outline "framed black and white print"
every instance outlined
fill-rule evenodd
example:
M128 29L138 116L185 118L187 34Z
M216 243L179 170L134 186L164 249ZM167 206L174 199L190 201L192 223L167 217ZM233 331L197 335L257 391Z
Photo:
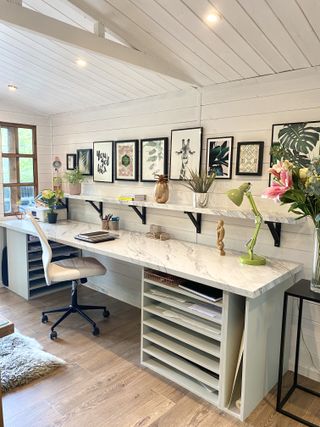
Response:
M167 175L168 171L168 137L160 137L158 138L142 139L140 143L140 180L146 182L153 182L157 180L156 175Z
M80 172L84 175L91 176L92 174L92 149L81 149L77 150L77 166Z
M232 175L232 163L233 141L233 136L228 136L226 137L216 137L207 139L207 171L208 175L215 173L216 175L216 179L231 179Z
M93 143L93 181L97 182L114 183L114 145L113 141L100 141Z
M177 129L171 131L170 165L170 169L169 180L185 180L190 178L189 170L191 170L200 173L202 142L202 127L195 127L197 128Z
M282 158L292 161L299 167L308 167L312 159L319 156L320 144L320 120L318 121L275 124L272 126L271 165Z
M139 156L138 148L139 140L127 140L123 141L115 141L115 180L132 181L138 181L138 154Z
M253 142L238 142L237 147L236 175L255 175L259 176L262 175L263 157L264 141Z
M72 170L76 169L77 164L77 158L76 154L67 154L66 157L66 169L68 170Z

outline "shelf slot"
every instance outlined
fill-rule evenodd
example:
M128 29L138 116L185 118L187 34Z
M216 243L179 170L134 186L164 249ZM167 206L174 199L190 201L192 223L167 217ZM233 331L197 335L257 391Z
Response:
M192 212L186 211L183 213L187 214L190 219L195 227L198 234L199 233L200 235L201 231L201 217L202 217L201 213L197 213L196 215L196 219Z
M88 203L98 212L101 219L103 218L103 204L102 202L98 202L99 204L97 207L96 203L90 200L86 200L87 204Z
M274 246L276 247L280 247L281 237L281 223L269 221L265 221L265 223L268 227L271 233L274 240Z
M141 208L141 212L136 206L132 205L129 205L136 213L138 215L142 222L142 224L146 224L146 218L147 212L146 207L142 206Z

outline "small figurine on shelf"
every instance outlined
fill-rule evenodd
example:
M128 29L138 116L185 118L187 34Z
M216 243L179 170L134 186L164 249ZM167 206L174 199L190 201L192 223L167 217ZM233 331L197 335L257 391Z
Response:
M219 220L217 224L217 247L220 251L220 256L224 256L225 254L224 248L224 244L223 240L225 236L224 222L223 220Z
M156 175L157 180L154 192L154 198L157 203L165 203L168 201L169 197L168 177L165 175Z

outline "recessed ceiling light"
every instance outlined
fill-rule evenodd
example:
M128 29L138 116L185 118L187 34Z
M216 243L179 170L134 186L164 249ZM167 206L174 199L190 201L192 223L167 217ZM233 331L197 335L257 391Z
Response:
M76 64L80 67L82 68L86 66L87 64L87 62L83 59L79 58L76 60Z
M216 23L221 20L221 16L216 12L212 13L209 13L211 14L207 15L206 19L208 23Z
M13 84L8 84L8 90L12 91L13 92L17 90L17 86Z

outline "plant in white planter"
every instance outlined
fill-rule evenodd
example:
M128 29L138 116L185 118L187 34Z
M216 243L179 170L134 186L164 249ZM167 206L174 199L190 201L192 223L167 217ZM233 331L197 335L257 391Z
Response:
M206 172L201 172L200 174L195 171L189 170L191 178L182 184L193 191L193 207L199 207L203 208L207 206L209 198L208 192L212 185L215 179L215 175L216 174L212 173L208 176Z
M68 183L68 191L70 195L77 195L81 194L81 183L84 181L85 177L79 170L80 169L74 169L74 170L66 172L65 172L64 177L65 181Z

